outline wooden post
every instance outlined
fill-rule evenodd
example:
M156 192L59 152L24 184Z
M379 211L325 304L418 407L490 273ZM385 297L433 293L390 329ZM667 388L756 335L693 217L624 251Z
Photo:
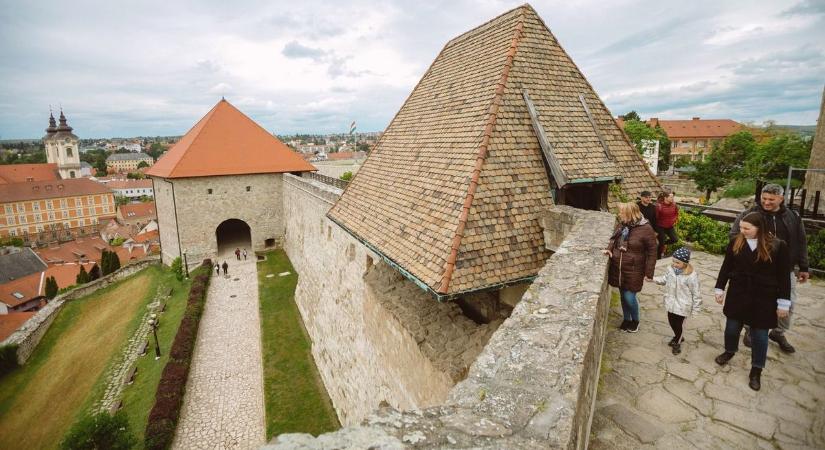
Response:
M806 198L807 194L807 189L803 189L802 192L802 196L801 200L799 214L800 212L800 217L804 217L805 213Z
M789 204L786 206L790 209L793 209L794 198L795 194L795 189L791 189L790 193Z
M818 210L820 199L820 191L816 191L814 195L814 200L812 218L816 218L818 214Z

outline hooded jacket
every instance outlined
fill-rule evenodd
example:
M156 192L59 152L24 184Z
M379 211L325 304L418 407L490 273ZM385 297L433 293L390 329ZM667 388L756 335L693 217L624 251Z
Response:
M624 243L624 250L620 248L618 244L620 239L617 235L624 225L618 224L616 231L607 248L611 253L608 279L609 285L634 292L642 291L644 277L653 278L657 256L657 249L658 245L656 235L647 220L643 218L638 224L630 225L628 235Z
M765 211L761 204L757 203L756 205L740 213L732 225L729 238L733 239L739 234L740 230L739 223L744 216L752 212L761 212L767 224L768 231L776 236L779 227L784 226L788 234L786 242L789 251L791 268L798 264L800 272L809 272L809 265L807 249L807 240L803 222L796 212L785 207L784 202L776 213ZM777 220L782 220L781 224L776 223ZM777 236L781 239L783 236Z
M666 274L653 278L656 284L665 286L663 298L666 310L671 313L686 317L699 312L702 301L698 276L695 270L677 275L672 267L668 266Z

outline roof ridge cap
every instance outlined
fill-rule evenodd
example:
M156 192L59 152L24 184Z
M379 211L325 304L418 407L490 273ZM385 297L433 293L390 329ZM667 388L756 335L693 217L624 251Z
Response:
M447 293L455 267L458 252L474 197L482 168L487 156L489 142L497 120L497 114L501 103L508 79L523 32L525 15L525 5L518 7L520 12L502 70L501 76L490 104L488 117L481 140L464 203L462 207L455 233L453 237L448 257L445 263L440 286L437 291L442 294Z
M532 9L528 2L504 12L477 26L451 39L445 44L444 48L451 46L455 42L461 39L470 34L475 32L484 27L500 19L505 16L514 12L520 10L523 19L524 9L527 8Z

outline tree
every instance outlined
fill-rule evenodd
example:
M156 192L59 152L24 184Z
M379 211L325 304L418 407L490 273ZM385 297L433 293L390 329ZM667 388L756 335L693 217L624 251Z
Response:
M137 444L137 440L131 431L128 419L125 412L121 411L112 416L105 412L85 417L73 425L68 434L60 444L60 449L69 450L127 450L132 448Z
M775 178L784 178L787 174L789 167L796 167L803 168L808 166L813 140L804 141L797 135L782 133L773 136L759 144L755 144L746 159L741 171L740 178L761 181L765 181Z
M150 167L149 164L145 161L140 161L138 165L137 164L137 169L138 169L146 167Z
M652 127L643 121L635 119L625 119L624 130L641 155L643 151L642 141L659 141L659 155L658 170L667 170L670 165L671 142L664 131L659 125ZM630 112L627 116L631 114L635 114L635 112Z
M100 278L101 276L101 272L100 268L98 264L93 265L93 266L89 272L89 280L92 281Z
M630 121L632 120L637 121L641 121L641 119L637 112L633 110L623 115L621 115L620 118L625 121Z
M45 296L49 299L53 299L57 295L59 288L55 278L53 276L46 278L45 292Z
M115 200L116 206L124 205L129 203L130 201L131 200L127 197L123 196L115 196Z
M184 273L181 258L177 256L172 262L170 266L178 281L182 281L184 278Z
M734 166L722 147L715 146L710 153L703 161L697 161L694 163L695 171L689 175L695 182L698 189L706 191L706 199L710 200L711 193L728 184L732 177L732 173Z
M85 268L81 263L80 268L80 270L76 277L76 284L81 285L79 284L84 284L90 281L90 279L89 275L85 269Z
M344 181L349 181L352 179L353 175L351 171L347 171L343 173L339 178Z
M101 272L103 276L107 275L114 272L120 268L120 261L115 251L103 250L101 257Z

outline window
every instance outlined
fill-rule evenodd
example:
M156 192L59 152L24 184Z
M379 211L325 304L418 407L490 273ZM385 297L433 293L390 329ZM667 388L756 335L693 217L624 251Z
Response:
M93 216L94 214L94 208L90 208L92 207L88 208L88 215Z
M15 229L12 229L8 232L11 234L9 235L13 237L17 236L17 233Z
M19 212L24 212L24 207L22 203L18 203L17 205L16 203L16 210L19 214Z
M207 192L210 196L213 193L213 189L209 188L208 190L207 188Z
M49 220L51 221L55 220L55 216L53 212L49 212L48 215Z
M66 199L60 199L60 202L61 208L67 208L67 203Z
M249 192L251 191L251 186L246 186L246 191Z
M76 211L76 213L78 217L83 215L82 210L82 208L78 208Z
M36 211L40 211L40 206L39 202L33 202L33 210Z
M52 210L53 208L53 204L51 200L47 200L46 203L46 207L48 210Z
M13 209L11 205L5 205L5 210L6 214L11 214L13 213Z
M7 219L9 225L14 225L15 223L15 217L13 216L9 216Z
M689 141L683 140L682 140L680 145L682 146L680 147L689 147L690 145Z
M79 225L81 226L85 226L86 224L86 223L85 219L81 218L79 221Z
M19 217L19 222L20 224L24 224L28 222L27 221L26 216L22 215L20 216Z
M71 171L69 172L70 178L76 178L75 173L75 171Z
M66 218L68 217L68 212L64 210L64 211L61 212L61 218L65 219Z
M71 147L67 147L66 152L67 157L73 157L73 150ZM74 177L74 172L71 172L72 176L73 179Z
M35 222L42 222L42 216L41 214L37 214L33 217L35 217Z

